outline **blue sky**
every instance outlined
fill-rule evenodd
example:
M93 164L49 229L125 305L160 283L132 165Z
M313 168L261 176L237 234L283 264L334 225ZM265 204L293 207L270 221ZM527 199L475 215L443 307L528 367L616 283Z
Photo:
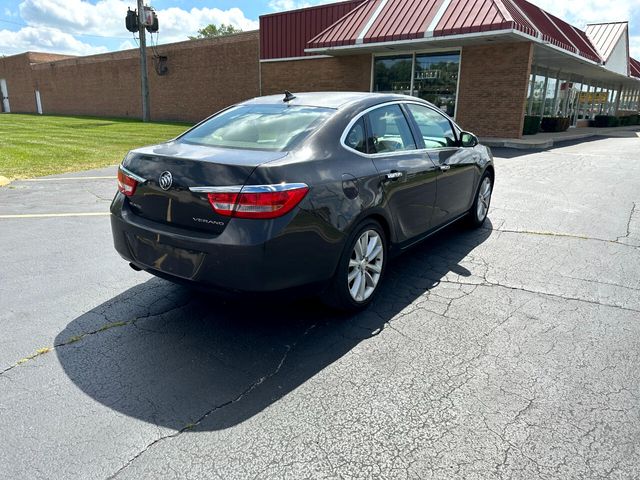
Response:
M83 55L133 48L135 44L131 34L124 29L124 17L128 6L135 7L135 0L0 0L0 55L10 55L28 50ZM259 15L322 3L329 3L329 0L156 0L149 3L158 11L160 22L159 43L164 43L185 40L203 26L212 23L228 23L245 30L257 29ZM536 4L554 14L580 27L590 22L630 20L630 40L632 55L640 59L640 0L618 0L614 1L591 0L533 0Z

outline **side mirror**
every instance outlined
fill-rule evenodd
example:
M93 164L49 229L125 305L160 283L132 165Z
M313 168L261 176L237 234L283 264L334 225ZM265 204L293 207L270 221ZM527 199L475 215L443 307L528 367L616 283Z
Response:
M471 133L467 132L462 132L461 135L461 143L462 147L473 147L478 146L479 142L477 137Z

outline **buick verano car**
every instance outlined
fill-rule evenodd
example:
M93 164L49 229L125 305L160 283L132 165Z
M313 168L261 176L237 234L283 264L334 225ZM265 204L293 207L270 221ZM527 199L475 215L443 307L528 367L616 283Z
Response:
M168 142L132 150L118 167L118 191L111 205L111 222L116 251L135 268L178 282L242 292L270 292L313 284L331 304L350 310L365 308L375 297L390 258L451 223L464 218L475 228L483 224L489 209L495 176L491 152L434 105L414 97L368 93L288 93L257 98L224 109Z

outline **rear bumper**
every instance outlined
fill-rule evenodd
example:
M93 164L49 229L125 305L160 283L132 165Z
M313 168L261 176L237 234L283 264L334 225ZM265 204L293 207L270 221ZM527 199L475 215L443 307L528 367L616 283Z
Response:
M220 235L187 230L148 220L133 213L128 207L124 196L118 193L111 206L111 223L115 249L124 259L153 274L185 283L195 283L203 287L243 292L266 292L283 290L327 281L334 275L345 237L340 233L319 223L314 215L302 210L295 210L284 217L272 220L232 219Z

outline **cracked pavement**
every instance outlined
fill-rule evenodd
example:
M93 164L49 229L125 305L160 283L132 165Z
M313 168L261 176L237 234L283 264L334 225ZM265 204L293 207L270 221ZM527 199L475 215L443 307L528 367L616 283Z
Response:
M353 317L337 315L314 300L242 302L197 293L129 269L112 249L108 217L0 219L0 439L0 478L132 478L232 478L593 479L639 479L640 473L640 137L600 138L535 154L496 149L497 183L486 228L472 232L454 225L391 263L380 297L369 310ZM98 179L14 183L0 190L0 214L107 211L116 180ZM112 168L77 175L97 177L116 173Z

